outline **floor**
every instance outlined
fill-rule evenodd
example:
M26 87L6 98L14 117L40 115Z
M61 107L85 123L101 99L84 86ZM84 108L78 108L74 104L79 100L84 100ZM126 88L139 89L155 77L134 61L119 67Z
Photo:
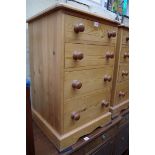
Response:
M49 141L43 133L37 126L33 121L33 127L34 139L35 151L35 155L59 155L58 151L56 149L53 144ZM128 149L123 155L129 155Z
M45 136L42 132L33 121L33 129L34 135L35 155L58 155L58 151L56 150L54 146Z

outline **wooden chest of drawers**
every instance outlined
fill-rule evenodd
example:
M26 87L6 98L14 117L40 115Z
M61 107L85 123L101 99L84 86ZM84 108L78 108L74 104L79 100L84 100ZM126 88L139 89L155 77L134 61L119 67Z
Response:
M30 58L30 66L32 86L32 104L33 118L47 136L55 145L59 150L63 150L77 141L80 137L89 133L100 126L109 123L111 120L111 112L109 112L113 74L115 55L115 50L117 35L117 22L113 22L96 15L75 9L61 4L49 9L34 17L28 20L29 26Z
M119 114L121 110L127 109L129 104L129 28L124 26L119 26L118 32L117 43L115 58L115 64L113 84L112 88L111 103L110 111L111 111L113 116L115 116Z

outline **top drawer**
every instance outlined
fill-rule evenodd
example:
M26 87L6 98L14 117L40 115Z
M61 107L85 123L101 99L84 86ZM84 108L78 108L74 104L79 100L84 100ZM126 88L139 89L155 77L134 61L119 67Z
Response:
M81 18L73 16L67 15L65 15L65 42L80 43L97 44L114 44L116 43L117 33L117 27L116 27L109 25L102 24L95 21L88 20Z
M127 30L123 30L122 43L122 44L127 45L129 45L129 31Z

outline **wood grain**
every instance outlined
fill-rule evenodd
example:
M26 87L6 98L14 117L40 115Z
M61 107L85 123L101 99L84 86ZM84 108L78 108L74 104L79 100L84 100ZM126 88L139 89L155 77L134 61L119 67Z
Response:
M29 31L30 37L29 35L30 45L30 68L31 72L32 90L32 102L33 108L57 130L62 133L62 128L63 124L62 120L63 98L63 92L60 90L63 90L63 70L64 66L63 41L63 14L59 13L49 15L49 16L36 20L32 23L29 24Z
M96 44L104 45L105 44L116 44L116 39L117 37L112 38L108 38L108 32L110 32L115 31L117 34L117 27L112 26L108 25L106 25L99 23L99 26L97 27L94 26L94 22L97 22L94 20L95 21L87 20L82 18L66 15L65 16L65 42L79 43ZM82 32L78 33L78 34L74 32L74 25L79 23L83 23L85 27L85 28L84 32Z
M125 81L129 79L129 66L128 64L119 64L118 78L118 80L116 81L120 82ZM124 75L124 77L122 74L123 72L127 72L128 74L128 75Z
M94 45L80 44L66 43L65 46L65 68L74 68L83 67L84 70L86 66L87 67L91 67L89 68L96 66L103 66L103 67L107 65L113 66L114 64L114 58L112 59L107 59L106 57L106 53L109 52L115 53L115 47L109 46L100 46ZM82 60L74 60L73 57L73 52L76 51L83 53L84 57Z
M128 100L129 96L129 88L128 81L123 81L125 82L122 82L116 85L115 98L115 102L114 103L115 105L125 101L126 100ZM120 97L119 94L120 92L124 92L125 93L125 97Z
M30 64L32 87L32 95L33 115L34 119L46 135L55 145L60 150L61 150L75 143L80 137L93 131L94 129L111 121L111 114L109 111L109 105L106 107L101 107L101 101L103 100L110 101L115 57L115 49L117 36L114 38L108 38L108 32L117 32L116 22L112 23L104 19L102 20L98 18L95 19L84 16L84 12L78 15L76 11L70 13L66 10L59 9L52 12L48 12L28 21L29 23L30 56ZM72 59L72 53L74 50L78 50L84 53L84 59L75 63ZM78 34L75 33L73 29L73 25L80 22L84 23L85 31ZM71 113L80 110L80 119L75 124L71 118ZM72 85L73 80L78 80L82 83L82 87L78 89L73 88ZM114 58L107 61L105 55L107 51L112 53L114 53ZM103 80L105 76L111 77L111 80L107 81ZM95 27L93 22L98 22L99 26Z
M127 37L129 37L129 30L125 29L123 29L122 44L129 45L129 41L126 40Z
M55 3L57 4L53 5L50 7L44 10L33 16L28 19L27 20L28 23L33 22L33 21L46 16L50 14L55 13L57 11L62 10L65 14L69 14L73 15L74 13L74 16L80 16L81 14L82 18L96 19L108 24L117 26L117 25L121 24L119 22L115 20L115 21L98 14L90 12L91 11L86 11L82 9L76 7L63 3Z
M126 101L122 102L121 103L110 107L110 112L111 112L113 117L120 115L121 113L120 114L121 111L129 108L129 100L124 100Z
M128 29L121 27L118 30L117 42L115 55L115 59L114 70L112 88L111 103L111 107L112 107L119 104L121 106L122 103L127 102L128 102L129 96L129 76L130 75L125 76L122 76L122 71L128 72L129 75L129 72L129 58L124 58L124 53L129 53L128 41L126 41L126 37L130 36L129 35ZM123 97L119 96L119 93L121 92L125 93L125 96ZM117 108L117 112L118 111L122 108Z
M111 120L111 113L109 112L95 119L94 119L83 125L65 134L61 135L55 130L52 127L40 114L33 109L32 108L33 114L33 118L38 126L43 130L45 134L49 139L49 140L53 142L53 143L59 151L61 151L67 147L75 143L80 137L89 133L96 129L98 127L105 124L109 123Z
M113 72L113 68L111 67L107 68L107 67L105 68L101 68L93 69L83 70L79 71L65 72L64 83L64 96L65 100L69 98L75 97L81 95L92 92L93 91L105 88L105 87L110 86L112 85L112 81L110 82L106 81L106 83L103 78L104 78L105 75L110 75L112 78ZM81 89L73 89L72 86L72 81L74 80L78 80L83 83Z
M121 63L125 63L128 64L129 62L129 58L124 58L124 54L127 53L129 53L129 47L127 46L123 46L125 45L121 46L119 58L119 62Z
M88 95L84 95L79 97L74 97L76 98L66 100L64 106L64 132L69 131L78 127L93 119L98 117L104 114L109 111L109 106L107 107L102 107L101 103L103 99L104 100L110 102L111 86L107 88L102 90L96 91L92 92L94 93L89 93ZM77 111L81 111L80 114L80 120L76 121L72 120L71 117L71 113L74 112L79 112ZM83 110L84 109L86 110Z

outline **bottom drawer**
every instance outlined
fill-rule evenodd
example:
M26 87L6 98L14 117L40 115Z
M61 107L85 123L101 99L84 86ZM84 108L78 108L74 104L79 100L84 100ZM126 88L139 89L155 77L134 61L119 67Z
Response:
M129 85L128 80L123 82L122 82L118 84L117 85L115 95L115 100L114 104L118 104L123 102L129 99Z
M66 100L64 104L64 131L66 132L74 129L86 123L90 122L94 119L104 114L109 111L111 89L111 88L112 87L108 87L108 88L89 93L89 95L83 96L78 97ZM104 103L106 104L103 104Z

